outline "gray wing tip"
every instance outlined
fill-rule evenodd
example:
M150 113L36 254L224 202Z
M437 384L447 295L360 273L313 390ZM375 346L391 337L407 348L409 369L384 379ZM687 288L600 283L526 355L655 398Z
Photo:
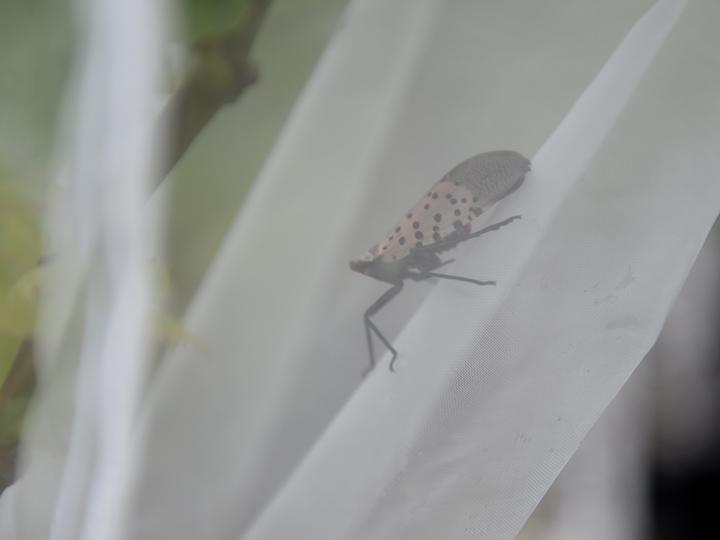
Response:
M517 159L524 164L530 169L531 165L531 161L518 151L512 150L499 150L495 151L489 152L487 154L503 155L510 156Z

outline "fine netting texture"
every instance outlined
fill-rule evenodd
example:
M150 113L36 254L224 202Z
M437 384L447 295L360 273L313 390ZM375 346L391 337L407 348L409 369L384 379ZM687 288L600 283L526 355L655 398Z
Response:
M193 487L169 502L183 512L173 530L239 538L512 538L593 422L647 351L717 211L716 119L702 112L717 108L710 42L715 38L707 15L717 10L711 3L645 2L605 4L602 15L567 9L561 19L530 1L493 6L470 2L354 2L299 103L193 307L188 325L212 345L212 366L185 353L174 359L148 430L151 444L173 449L175 464L157 458L149 466L160 478L172 476L177 463L193 463L182 480ZM413 284L375 318L398 352L396 375L387 372L388 354L365 381L360 378L368 363L361 314L388 286L349 271L347 263L383 236L425 191L452 167L478 152L505 148L517 151L534 161L523 185L483 216L487 224L518 214L522 220L454 250L453 274L498 281L494 288L444 282ZM201 407L182 396L186 384L207 395ZM230 407L233 421L219 434L211 424ZM215 464L201 458L209 445L216 449ZM197 443L188 443L183 429L193 424ZM169 501L149 496L147 512ZM232 463L230 475L216 463ZM198 499L209 502L188 513Z
M494 3L466 0L351 1L189 310L184 327L204 345L170 350L153 382L138 432L144 453L132 504L133 539L169 538L366 540L513 538L594 422L650 348L720 206L717 147L720 141L720 70L716 27L720 6L712 0L574 2L522 0ZM508 226L456 245L442 257L455 260L442 271L478 280L495 281L494 287L435 279L411 284L373 318L397 352L394 374L388 370L391 354L376 340L377 366L364 380L368 357L362 314L389 286L352 271L347 265L374 244L374 255L405 255L409 237L416 242L432 237L434 213L455 213L450 199L415 227L414 209L432 210L434 185L465 159L493 150L512 150L532 161L522 184L499 186L502 198L472 214L472 178L442 188L467 188L465 214L475 229L521 215Z

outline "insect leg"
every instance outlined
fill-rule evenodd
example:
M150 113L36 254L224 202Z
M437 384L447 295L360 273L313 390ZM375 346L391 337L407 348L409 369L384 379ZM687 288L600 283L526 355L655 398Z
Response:
M397 352L379 330L375 324L368 319L365 320L366 326L366 333L370 354L370 358L371 364L364 374L365 375L373 370L376 362L374 356L372 344L372 339L370 331L374 332L391 353L392 357L389 370L394 371L393 365L396 357L397 357Z
M467 282L479 285L496 285L496 281L482 281L464 277L434 272L424 272L420 273L407 273L407 277L416 281L427 279L433 277L444 279Z
M376 362L375 359L371 333L374 332L380 340L392 354L392 358L389 370L394 371L393 365L397 352L377 327L369 318L376 313L403 289L403 282L400 281L388 290L365 311L364 318L366 336L370 358L370 366L366 374L374 368Z
M488 232L494 231L516 220L521 219L521 215L516 215L508 218L500 222L490 225L471 234L464 238L463 240L477 237Z
M427 246L424 250L431 253L439 253L454 248L458 244L467 240L498 229L518 219L522 216L516 215L499 222L488 226L473 233L468 233L456 231L454 232L446 238L436 243Z
M464 277L446 274L432 272L428 272L423 275L430 277L467 282L479 285L496 285L496 281L482 281Z

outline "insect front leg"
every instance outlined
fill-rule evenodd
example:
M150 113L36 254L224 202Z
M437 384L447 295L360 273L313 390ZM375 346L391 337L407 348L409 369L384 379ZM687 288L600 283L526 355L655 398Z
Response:
M388 290L365 311L364 318L366 337L370 359L370 366L365 374L369 373L374 367L376 362L374 354L372 339L373 331L381 341L392 354L392 359L390 365L390 370L394 372L394 361L397 356L397 352L390 343L371 320L370 318L376 313L403 289L403 282L399 281Z

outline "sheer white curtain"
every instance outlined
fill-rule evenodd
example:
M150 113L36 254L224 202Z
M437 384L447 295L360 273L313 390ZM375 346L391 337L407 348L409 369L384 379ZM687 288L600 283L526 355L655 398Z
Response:
M220 537L285 538L512 537L589 428L654 341L666 312L719 208L712 146L717 143L712 68L713 29L703 23L716 8L711 3L651 2L574 6L513 2L493 7L472 2L352 3L342 27L317 70L192 309L187 325L209 343L205 356L186 351L172 358L146 428L153 444L174 452L170 462L163 451L149 453L148 470L171 482L178 464L186 463L182 489L171 504L195 508L172 529ZM499 280L496 290L477 290L455 283L417 284L379 319L385 329L407 325L397 340L399 373L391 376L383 365L360 386L358 377L366 362L360 315L385 287L349 273L344 263L374 242L405 209L454 163L478 151L508 146L535 157L535 173L492 217L523 214L523 222L458 250L454 273ZM145 508L156 513L168 499L146 491ZM188 387L210 397L198 405ZM220 433L214 425L221 417L231 424ZM230 476L221 464L232 463Z
M717 146L720 141L720 71L715 24L720 8L713 0L574 2L519 0L491 4L469 0L352 1L190 309L185 326L203 345L170 351L153 386L137 432L144 455L130 505L133 538L314 539L513 538L594 422L652 345L720 207ZM493 289L446 282L414 284L376 319L398 348L397 374L387 372L387 355L367 380L359 378L367 363L361 314L386 287L349 271L346 261L362 253L448 169L471 154L501 148L519 150L535 163L523 187L495 207L487 222L520 213L522 221L457 248L452 273L499 282Z
M3 493L0 509L0 537L11 538L92 539L124 538L133 476L139 451L133 436L147 367L146 344L149 333L151 290L148 276L154 232L144 208L159 148L149 135L156 109L165 16L157 2L93 0L76 5L83 34L57 140L56 175L50 186L46 249L51 270L36 344L38 392L24 435L23 457L18 482Z

